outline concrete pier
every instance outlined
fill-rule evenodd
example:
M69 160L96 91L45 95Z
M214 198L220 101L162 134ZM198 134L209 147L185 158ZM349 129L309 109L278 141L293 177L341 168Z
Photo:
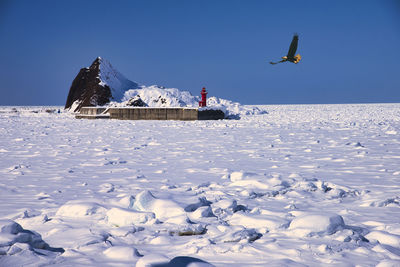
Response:
M204 110L196 108L176 107L171 108L169 107L112 107L108 108L90 107L83 107L80 112L81 113L75 116L80 119L82 118L91 119L105 118L127 120L183 120L187 121L192 120L213 120L224 119L225 115L223 111L208 109Z
M198 110L194 108L163 108L141 107L136 107L134 108L109 108L110 119L135 120L198 120Z
M109 115L107 111L107 108L99 107L82 107L79 114L75 115L75 118L82 119L82 118L89 119L108 119L109 117Z

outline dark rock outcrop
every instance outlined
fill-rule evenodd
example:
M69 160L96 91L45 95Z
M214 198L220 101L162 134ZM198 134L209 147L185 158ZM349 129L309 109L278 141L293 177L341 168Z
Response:
M109 62L99 57L97 57L89 68L82 68L72 83L65 106L65 109L69 109L73 108L72 112L78 112L82 107L101 106L110 102L111 100L120 101L125 91L129 89L139 88L138 84L127 79L121 74L113 68Z
M138 95L133 98L132 98L128 101L126 105L128 106L143 107L147 107L148 105L141 99L139 95Z
M72 83L68 96L65 107L65 109L71 108L72 104L76 101L80 101L79 105L72 111L75 112L79 111L81 107L86 106L90 106L103 105L109 102L112 96L110 87L107 85L100 85L100 63L101 59L99 56L92 64L89 68L82 68Z

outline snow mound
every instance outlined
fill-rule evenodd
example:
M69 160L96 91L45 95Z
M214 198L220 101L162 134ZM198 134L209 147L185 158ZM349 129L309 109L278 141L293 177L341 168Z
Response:
M209 97L207 100L207 105L211 107L221 108L226 110L228 114L227 115L231 117L233 117L243 115L258 115L267 114L269 113L265 110L258 107L246 106L244 106L237 102L235 102L228 100L215 97Z
M81 200L71 200L73 201L69 201L63 205L57 210L56 214L57 216L74 217L83 217L96 214L100 211L104 211L105 210L102 206L97 203L89 201Z
M293 231L295 235L300 236L307 236L316 234L318 235L322 235L326 234L330 235L336 232L336 231L344 228L344 222L343 218L339 215L335 214L306 214L295 218L291 222L288 229Z
M248 228L264 229L269 231L279 229L277 228L282 228L287 226L288 222L287 220L274 216L254 214L245 213L241 212L236 212L238 213L233 214L229 220L230 225L239 225Z
M113 246L103 251L103 254L107 256L108 258L116 260L125 261L135 261L141 256L137 250L136 248L127 246Z
M377 241L382 244L387 245L400 249L400 235L392 234L382 231L373 231L371 232L365 236L368 240L373 241Z
M150 107L197 107L198 105L199 98L191 95L189 91L181 91L175 88L165 88L153 85L154 86L144 87L140 89L132 89L125 92L122 99L123 102L128 101L133 98L140 98L144 102Z
M258 176L258 174L249 172L239 171L235 171L230 174L230 180L233 182L239 181L241 180L250 179L254 177Z
M147 222L155 218L155 217L154 213L150 212L145 212L132 210L128 209L118 208L115 207L108 210L106 214L108 223L119 227L124 226L128 226L138 224L142 224Z
M230 179L232 183L228 185L231 186L244 187L248 189L261 190L279 190L284 189L289 186L288 182L282 180L280 176L272 174L271 177L269 177L255 173L249 172L239 171L237 172L232 172L230 175Z
M132 208L139 211L152 212L156 215L157 219L166 220L172 217L183 216L186 218L186 214L183 208L173 201L168 199L159 199L153 196L151 192L146 189L137 195L134 203Z
M165 255L153 253L151 254L149 254L145 255L138 260L136 264L136 267L149 267L156 266L164 264L168 264L170 260Z

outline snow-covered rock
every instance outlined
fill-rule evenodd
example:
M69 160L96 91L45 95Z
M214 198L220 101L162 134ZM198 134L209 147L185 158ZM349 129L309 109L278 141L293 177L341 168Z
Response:
M343 229L345 225L343 219L340 215L334 214L327 214L321 213L319 214L308 214L302 215L297 217L292 220L288 229L293 231L294 235L305 236L316 234L319 235L323 235L325 234L330 235L334 233L338 230Z
M78 112L82 106L101 106L107 104L112 100L120 102L123 95L126 90L139 87L138 84L129 80L116 70L112 66L107 60L97 57L90 67L82 68L72 83L69 92L65 106L65 109L69 109L73 112Z
M110 100L117 101L121 101L123 98L126 91L129 89L139 88L139 84L136 83L129 80L112 66L110 62L102 58L98 57L99 62L100 60L99 71L99 77L100 81L99 86L107 86L110 88L112 96Z

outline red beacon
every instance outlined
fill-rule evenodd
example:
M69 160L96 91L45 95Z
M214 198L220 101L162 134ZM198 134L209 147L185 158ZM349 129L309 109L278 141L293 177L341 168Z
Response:
M206 96L208 92L207 93L205 87L203 87L201 93L202 99L203 100L199 101L199 107L206 107Z

